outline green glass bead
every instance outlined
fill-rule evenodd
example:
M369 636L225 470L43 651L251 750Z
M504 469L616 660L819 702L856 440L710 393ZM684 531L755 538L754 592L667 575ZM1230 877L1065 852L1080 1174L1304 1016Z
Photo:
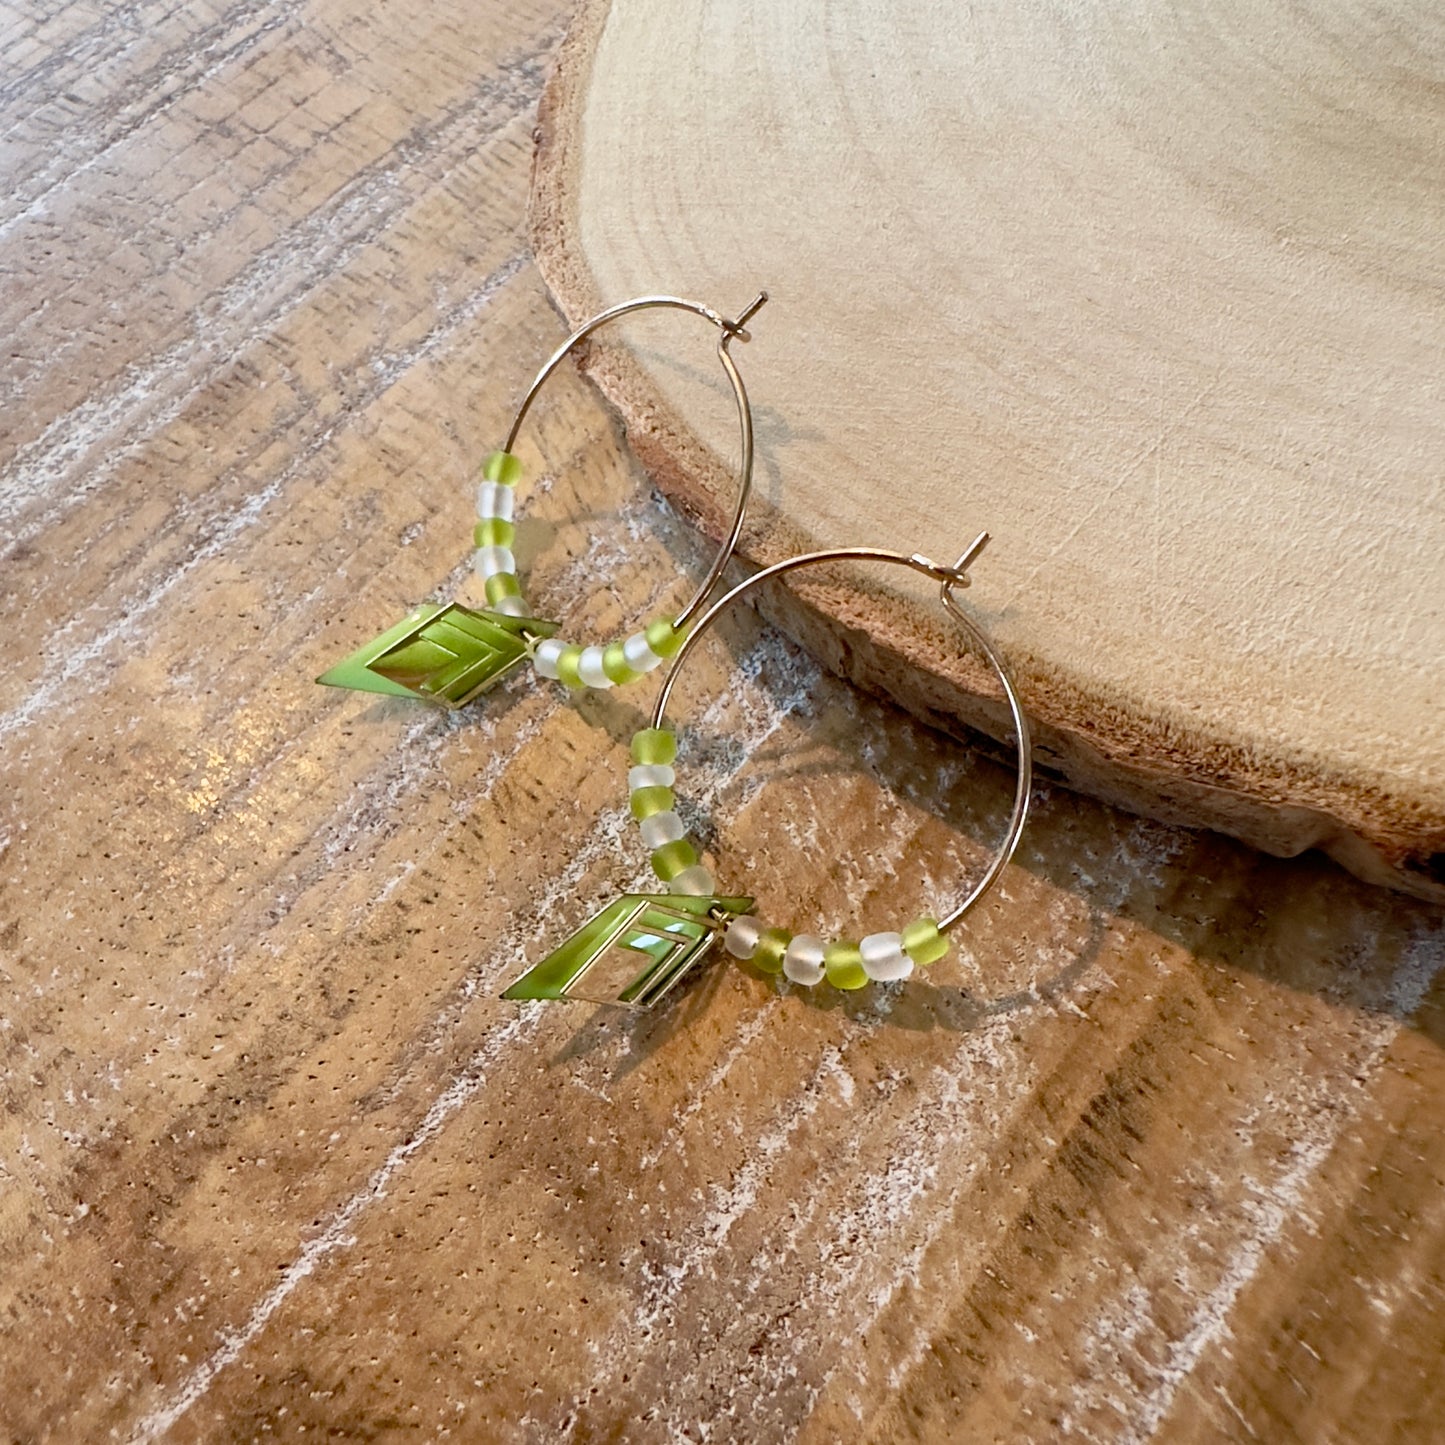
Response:
M657 656L664 658L672 657L680 649L685 639L685 633L677 631L670 620L659 618L651 621L647 624L644 633L648 645Z
M580 675L579 664L583 649L579 646L573 645L562 650L557 657L556 666L559 679L568 687L574 690L580 690L586 686Z
M827 981L835 987L844 990L855 990L863 987L868 981L858 943L844 940L828 944L824 954L824 964Z
M690 841L685 838L680 838L662 845L652 852L651 862L654 873L664 882L668 882L684 870L698 863L698 855Z
M634 762L639 765L669 765L674 762L677 752L677 738L675 733L667 729L648 728L638 731L634 736L631 746L631 754Z
M602 665L604 674L616 685L625 685L638 679L641 675L627 665L622 642L613 642L604 649Z
M645 787L634 791L630 798L630 809L634 819L641 821L656 813L673 809L675 797L672 787L660 786Z
M481 547L496 545L510 548L515 540L515 527L513 523L499 518L493 518L480 521L474 526L474 546Z
M511 573L496 573L485 580L485 590L488 603L494 606L507 597L516 597L520 595L520 587L517 577Z
M771 927L763 931L759 936L755 950L749 961L762 972L769 974L776 974L782 971L785 953L793 937L788 931L781 928Z
M944 957L950 949L949 941L939 932L936 920L925 915L909 924L900 932L904 950L917 966L927 966Z
M485 460L482 470L485 480L514 488L524 475L521 461L515 455L502 451L494 451Z

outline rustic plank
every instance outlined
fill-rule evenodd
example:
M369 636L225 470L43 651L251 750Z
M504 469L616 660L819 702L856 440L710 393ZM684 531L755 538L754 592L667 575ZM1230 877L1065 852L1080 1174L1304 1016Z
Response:
M401 14L320 1L11 12L0 100L8 167L0 230L6 324L0 600L0 1440L796 1438L1220 1439L1428 1441L1439 1415L1444 1151L1433 1125L1445 1087L1445 919L1433 907L1371 890L1321 859L1268 860L1226 840L1142 821L1047 786L1017 862L948 962L903 987L807 998L724 968L657 1020L501 1003L499 987L609 895L647 876L622 797L626 744L648 690L572 702L523 678L458 716L314 688L311 676L418 598L467 589L468 470L561 330L522 240L534 107L563 7L439 4ZM1009 770L854 689L752 613L730 619L684 683L686 788L718 867L778 919L867 926L947 896L1007 815ZM608 630L681 599L708 548L659 498L589 386L562 375L529 431L523 538L536 593L577 633ZM684 327L658 335L691 366L699 339Z

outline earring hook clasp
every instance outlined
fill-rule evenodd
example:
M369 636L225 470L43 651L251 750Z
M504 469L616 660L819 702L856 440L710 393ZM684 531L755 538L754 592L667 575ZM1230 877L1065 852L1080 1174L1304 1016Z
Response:
M954 588L966 588L971 585L968 570L992 540L990 534L985 530L977 536L951 566L939 564L920 554L913 554L910 560L912 564L940 583L945 597Z
M769 299L769 293L762 289L755 298L736 319L721 319L721 327L727 336L723 344L735 337L745 343L751 340L751 334L746 328L749 321L759 312Z

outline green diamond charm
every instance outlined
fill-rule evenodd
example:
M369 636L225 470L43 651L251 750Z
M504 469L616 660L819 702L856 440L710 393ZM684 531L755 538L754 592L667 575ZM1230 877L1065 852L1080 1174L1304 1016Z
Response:
M321 684L396 695L420 697L455 709L494 685L527 656L530 642L553 635L558 625L543 620L468 609L456 603L444 605L426 604L315 680Z
M680 895L652 895L628 894L607 906L543 961L516 980L501 996L507 999L572 999L645 1008L657 1005L703 960L731 919L746 913L753 906L751 898Z

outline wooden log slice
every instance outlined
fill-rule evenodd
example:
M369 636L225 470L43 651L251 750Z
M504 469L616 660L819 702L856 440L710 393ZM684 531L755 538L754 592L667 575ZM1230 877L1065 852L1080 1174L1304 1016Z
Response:
M1051 771L1072 785L1152 815L1219 828L1283 855L1319 845L1360 875L1437 897L1445 893L1445 733L1441 709L1445 306L1444 11L1424 3L1089 7L1063 12L1041 3L889 6L850 0L827 7L586 0L564 47L542 111L532 210L533 240L543 272L569 318L644 291L676 291L736 312L764 285L773 294L741 356L758 409L760 494L744 552L760 564L808 546L871 542L949 559L984 527L996 538L969 596L1017 669ZM799 582L780 619L834 665L939 723L1004 733L1004 712L933 602L861 574ZM713 377L640 331L595 354L592 369L666 493L715 534L732 506L734 426Z

